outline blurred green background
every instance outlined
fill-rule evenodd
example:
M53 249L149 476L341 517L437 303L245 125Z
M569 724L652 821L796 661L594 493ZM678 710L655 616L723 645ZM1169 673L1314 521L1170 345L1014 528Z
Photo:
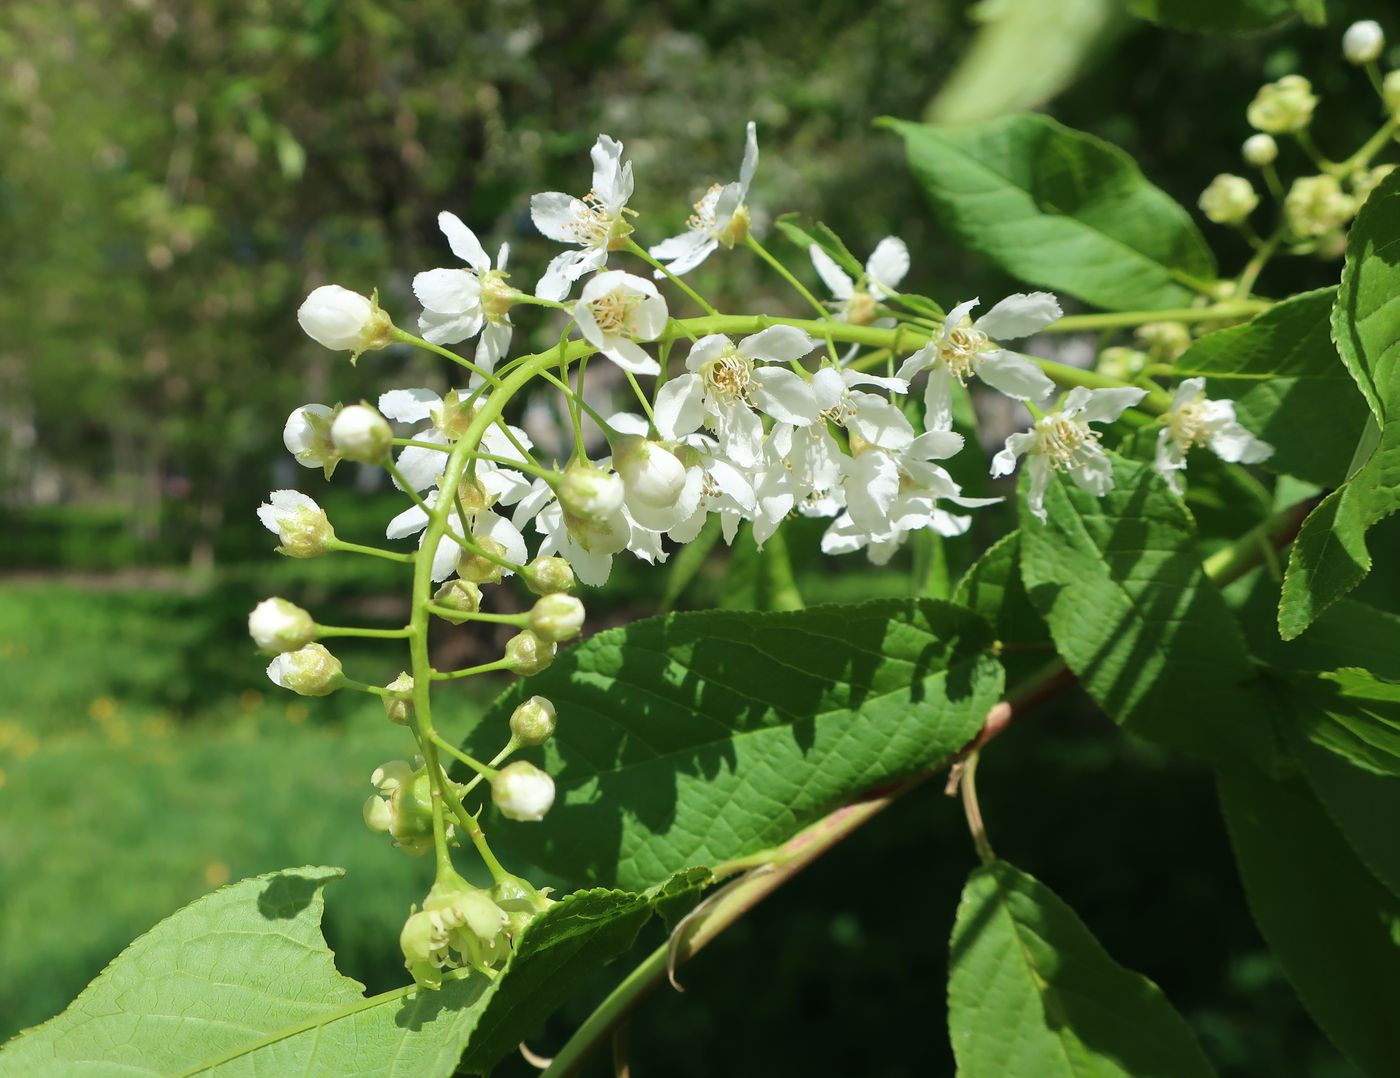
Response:
M0 1037L57 1013L129 940L176 907L230 879L304 862L348 867L329 895L328 932L344 970L377 990L403 983L396 932L426 873L359 824L371 769L409 749L373 701L295 698L272 690L245 634L247 610L265 595L285 594L329 622L393 622L407 610L397 566L279 560L252 512L269 488L297 483L324 503L342 536L373 542L398 504L348 465L328 488L287 461L279 440L285 414L301 402L370 399L389 386L450 383L440 362L391 350L350 365L302 338L293 315L306 291L331 280L368 293L412 326L412 272L453 262L434 220L446 208L472 223L489 248L508 240L525 288L551 252L527 221L530 192L587 187L586 150L601 129L623 139L635 164L644 243L672 234L705 186L736 174L745 120L757 119L763 156L751 201L763 221L791 209L822 217L861 255L896 231L914 252L908 288L950 302L1011 291L1010 281L947 242L919 200L895 139L871 128L875 116L970 118L1046 101L1057 117L1125 146L1154 180L1189 205L1216 171L1237 170L1245 104L1261 80L1303 70L1323 94L1318 140L1347 149L1371 128L1367 86L1337 55L1340 27L1383 6L1331 2L1326 30L1291 22L1264 34L1209 38L1162 30L1126 17L1111 0L1012 0L983 9L1006 20L981 39L968 5L947 0L599 2L278 0L7 0L0 20L0 762ZM1249 922L1206 773L1123 740L1083 700L1067 699L1001 741L984 766L984 803L998 850L1060 892L1118 959L1158 980L1227 1075L1350 1073L1302 1012ZM942 1023L947 932L972 853L958 813L931 782L796 880L682 971L687 991L651 1000L631 1027L632 1064L640 1074L940 1074L953 1070ZM693 281L723 309L799 310L764 268L738 252L710 260ZM908 592L908 562L882 573L801 553L816 535L792 536L807 601ZM652 612L667 572L634 566L589 605L596 625ZM750 603L751 558L716 551L684 604ZM622 972L608 969L531 1046L548 1055ZM382 683L401 666L386 647L337 646L352 676ZM1335 280L1336 267L1294 261L1273 272L1277 291ZM446 661L492 655L500 640L454 631L436 642ZM518 346L549 341L551 324L524 315ZM815 285L805 257L774 233L769 245ZM1241 240L1211 230L1226 266L1244 260ZM491 688L453 700L468 723ZM954 573L975 551L967 539L947 548Z

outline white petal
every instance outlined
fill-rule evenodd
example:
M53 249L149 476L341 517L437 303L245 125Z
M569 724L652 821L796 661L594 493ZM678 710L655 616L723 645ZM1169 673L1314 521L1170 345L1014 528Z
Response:
M897 371L897 377L906 381L910 380L920 372L933 366L938 358L938 342L936 338L906 358Z
M1110 491L1114 486L1111 462L1104 452L1095 446L1085 445L1081 451L1082 455L1077 466L1072 466L1069 470L1069 476L1078 487L1098 497L1102 497Z
M857 393L852 395L854 411L847 421L848 425L869 442L888 450L899 451L906 449L914 440L913 427L900 409L890 401L872 394Z
M718 358L732 343L727 336L720 334L711 334L701 338L693 344L686 360L686 370L693 372L697 372L707 364Z
M460 545L445 534L439 541L434 552L431 569L431 579L436 583L447 579L455 570L462 551ZM450 519L452 529L461 527L458 519L454 513Z
M1084 422L1111 422L1117 420L1124 411L1140 402L1146 395L1146 390L1132 387L1089 390L1089 396L1082 408L1082 418Z
M1273 454L1274 450L1272 446L1258 439L1238 422L1232 422L1222 426L1210 435L1208 445L1223 460L1236 463L1257 463L1267 459Z
M622 143L605 134L600 134L590 152L593 165L593 189L602 203L615 213L632 195L632 182L630 164L623 165L621 161L623 150Z
M850 387L869 385L897 393L904 394L908 392L908 380L900 377L890 377L870 375L844 369L841 373L845 384Z
M664 439L673 440L698 429L703 421L703 383L699 376L694 374L685 374L672 379L663 384L658 392L654 406L654 414L657 431Z
M924 423L927 430L951 430L953 423L951 407L953 377L946 365L940 364L930 370L924 393L925 413Z
M469 339L481 329L483 319L479 310L464 314L444 314L425 309L419 318L419 327L420 335L429 342L442 345L456 344Z
M1004 340L1022 338L1038 332L1061 317L1063 313L1055 296L1045 291L1026 294L1015 294L1007 297L996 304L985 314L976 320L975 326L994 340Z
M1195 377L1183 380L1177 387L1174 393L1170 407L1170 411L1176 411L1184 406L1195 402L1203 395L1205 384L1205 377Z
M787 326L773 326L758 333L742 339L738 346L739 353L748 359L790 362L800 359L817 347L817 341L800 330Z
M973 299L961 302L946 314L942 336L945 340L953 330L959 327L980 301L976 296Z
M420 506L415 505L396 516L390 521L386 529L386 537L390 539L401 539L420 532L428 525L428 515Z
M568 250L556 255L547 266L545 272L536 285L535 292L537 297L558 302L563 300L568 294L573 282L588 271L587 261L591 252L576 250Z
M660 365L636 342L625 338L611 337L606 348L602 350L603 355L619 367L636 375L654 375L660 373Z
M550 239L565 243L573 244L578 242L577 223L589 213L588 207L580 200L562 192L547 192L532 196L530 204L531 218L537 230Z
M503 556L506 560L522 565L528 560L528 554L524 537L515 525L501 516L488 510L483 510L476 513L472 533L475 538L490 538L502 544L505 549ZM507 570L505 575L511 575L511 571Z
M846 393L847 385L840 371L830 367L823 367L814 373L811 383L811 387L819 409L825 411L836 406Z
M475 356L475 363L486 372L493 372L496 365L508 350L513 330L512 324L506 320L501 322L488 322L483 330Z
M1039 401L1054 392L1055 384L1031 359L1016 353L998 349L983 353L975 371L980 379L1011 399L1023 401L1028 400Z
M665 299L653 289L650 295L645 296L639 304L633 309L631 319L631 333L635 339L643 341L653 341L660 337L666 326L669 316Z
M1006 439L1005 446L993 459L990 473L992 477L999 477L1011 474L1015 470L1017 459L1028 451L1035 443L1035 433L1027 431L1013 434Z
M455 215L449 212L441 212L438 218L439 227L447 238L451 251L479 272L488 271L491 267L490 259L473 231Z
M822 248L812 243L809 247L809 255L816 271L836 299L849 299L854 293L854 283L851 279Z
M746 405L740 403L718 410L716 432L722 451L736 464L744 468L751 468L757 463L763 432L762 424L757 414Z
M745 149L739 175L739 184L741 191L741 198L746 197L758 164L759 154L756 133L756 125L754 121L749 121L747 125Z
M757 368L752 374L753 386L751 393L755 406L778 421L801 426L816 421L820 411L812 386L790 370L778 367Z
M438 394L426 388L386 390L378 399L378 410L388 419L406 423L415 423L429 418L432 406L442 403Z
M468 270L440 268L417 273L413 281L413 290L422 305L430 311L446 314L457 314L480 310L480 280L475 274Z
M1048 522L1048 514L1044 507L1044 496L1052 474L1051 464L1044 456L1032 455L1028 462L1029 486L1027 498L1027 504L1032 514L1043 523Z
M881 240L872 253L866 264L866 273L873 290L880 294L890 290L895 290L906 275L910 266L910 256L906 245L903 240L895 236L888 236Z
M448 453L410 445L401 452L396 462L397 470L414 491L423 491L434 487L447 466ZM448 439L441 432L434 430L425 432L416 440L436 442L446 445ZM393 485L400 486L396 478Z
M906 451L908 455L919 460L929 460L946 459L955 455L962 450L964 443L963 436L951 431L930 431L916 437Z
M878 451L867 451L859 454L847 465L848 477L845 487L848 512L857 525L868 531L877 532L888 528L888 512L899 492L900 482L898 464L889 454Z

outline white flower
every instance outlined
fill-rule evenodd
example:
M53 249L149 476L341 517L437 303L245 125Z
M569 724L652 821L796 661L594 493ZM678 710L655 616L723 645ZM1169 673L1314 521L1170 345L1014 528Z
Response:
M1061 317L1061 309L1052 293L1037 292L1006 297L969 326L963 324L979 300L975 299L959 304L947 314L941 333L905 361L897 375L908 380L922 370L930 371L925 392L925 424L928 430L948 430L952 427L951 390L953 379L964 385L972 374L1007 396L1017 400L1041 400L1055 390L1053 382L1028 357L998 347L997 340L1022 338L1034 334Z
M836 300L835 308L837 320L862 325L873 323L877 302L893 294L909 270L910 262L909 252L903 240L895 236L887 236L878 243L865 265L865 272L859 281L853 281L824 250L815 244L809 245L809 255L814 267Z
M328 478L339 458L331 439L330 428L334 415L332 408L319 404L309 404L300 407L291 412L284 426L283 437L285 447L303 467L326 469Z
M547 237L579 248L560 253L550 262L535 291L538 297L559 302L567 295L574 281L605 266L610 249L632 231L623 216L626 204L633 191L632 164L622 162L623 144L605 135L600 134L591 152L593 164L593 187L582 200L558 191L538 194L531 198L531 215L536 228Z
M684 487L687 470L676 455L658 443L642 437L630 436L620 442L614 455L614 463L624 485L626 501L634 510L639 503L647 507L663 509L674 505Z
M295 490L276 490L269 495L269 501L259 506L257 514L264 526L280 538L278 551L292 557L307 558L324 553L334 538L334 532L325 513L313 499Z
M384 347L391 340L392 322L373 300L337 285L324 285L313 290L297 311L300 327L311 337L328 349L352 351L352 362L362 351Z
M821 411L810 383L784 367L770 366L769 362L792 362L806 355L817 344L811 337L792 327L774 326L741 340L737 347L720 333L703 337L693 345L685 365L688 372L665 383L658 393L654 409L656 428L663 438L674 441L704 425L716 433L721 453L742 468L752 467L758 462L763 433L762 421L754 408L779 421L803 427L816 421Z
M492 798L499 811L508 819L530 822L541 821L554 802L555 788L552 778L545 772L527 761L517 761L502 768L491 780Z
M1060 409L1042 416L1029 431L1013 434L1006 439L1005 448L995 455L990 474L995 477L1012 474L1019 456L1027 454L1030 479L1028 502L1031 513L1044 523L1048 518L1043 503L1051 472L1063 470L1078 487L1100 498L1114 488L1111 462L1098 444L1100 432L1091 429L1087 424L1114 421L1127 409L1143 399L1147 390L1130 387L1091 390L1078 386L1069 393Z
M607 271L596 275L585 286L573 313L584 338L617 366L636 375L654 375L660 372L660 365L641 348L637 341L653 341L662 334L668 318L667 303L650 281L621 271Z
M1185 470L1187 452L1193 445L1206 444L1220 459L1234 463L1259 463L1273 454L1273 447L1255 437L1236 421L1233 401L1207 399L1204 392L1205 378L1197 377L1183 380L1175 391L1171 405L1163 418L1164 428L1159 432L1154 468L1177 494L1182 492L1180 472Z
M249 615L249 634L261 650L280 653L299 649L314 640L316 631L314 621L309 612L285 599L274 597L260 602Z
M404 447L396 462L397 471L415 491L422 491L434 486L445 469L450 444L466 430L475 411L465 404L465 394L454 389L442 397L426 388L392 390L380 395L378 408L388 419L407 424L415 424L430 418L432 426L413 435L413 440L442 446L441 450L417 446ZM515 503L528 492L531 483L518 470L489 461L479 459L476 464L476 481L498 503L508 505ZM504 459L527 462L521 451L532 449L533 442L521 428L496 423L483 432L479 448L484 453Z
M509 245L501 245L495 267L473 231L453 213L439 213L438 222L453 253L467 263L470 269L440 268L419 273L414 277L413 291L425 309L418 322L424 339L437 344L456 344L483 332L475 358L478 366L489 373L508 349L513 327L508 314L513 290L505 283L505 269L509 255Z
M343 458L369 464L382 464L392 445L393 435L387 420L376 409L363 405L351 405L341 410L332 423L330 433L332 443L336 452Z
M607 515L580 516L564 511L553 488L542 479L536 481L528 495L517 504L512 520L514 526L522 530L530 520L543 538L537 551L540 556L557 554L568 561L579 581L591 587L605 584L611 572L612 557L626 548L648 561L664 560L659 535L642 528L634 522L625 505L620 503Z
M468 513L469 532L464 532L462 521L455 507L449 512L446 531L440 540L433 557L431 578L435 583L444 580L454 572L464 549L450 535L455 534L464 538L493 539L504 548L503 559L522 566L529 557L524 538L511 522L491 511L489 507L475 508L464 506ZM428 513L415 504L392 519L386 530L386 538L399 539L421 533L420 549L427 536ZM436 505L440 492L432 489L424 497L424 502L430 509ZM504 569L505 576L513 571Z
M1380 56L1384 48L1385 40L1383 30L1375 20L1365 20L1352 23L1344 33L1342 41L1342 48L1345 59L1354 65L1363 65L1376 61Z
M681 276L698 266L721 245L731 248L746 235L748 224L746 197L758 164L758 152L755 123L751 120L747 126L746 144L738 181L724 185L714 184L694 206L694 212L687 222L687 231L653 246L649 253L657 260L665 263L672 274ZM654 276L661 277L665 274L657 269Z

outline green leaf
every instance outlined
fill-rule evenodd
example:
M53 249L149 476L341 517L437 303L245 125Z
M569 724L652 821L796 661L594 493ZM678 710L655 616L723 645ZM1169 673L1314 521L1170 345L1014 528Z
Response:
M1293 681L1295 708L1301 732L1312 742L1348 760L1357 767L1378 774L1400 777L1400 684L1380 679L1361 668L1347 668Z
M1219 793L1251 910L1267 942L1310 1013L1339 1049L1367 1074L1393 1074L1400 1047L1400 942L1400 900L1385 890L1360 864L1302 781L1274 782L1249 767L1222 772Z
M954 592L953 601L974 610L992 624L997 640L1002 643L1001 659L1007 671L1008 682L1013 685L1053 660L1055 653L1048 626L1031 601L1022 582L1020 563L1020 532L1013 531L990 546L967 571Z
M1214 1073L1188 1027L1153 982L1115 963L1072 910L1040 882L999 860L973 871L960 901L951 943L949 997L950 1036L960 1076L971 1078L1033 1075L1037 1078L1098 1078L1102 1076L1177 1078Z
M1288 0L1174 0L1130 0L1129 9L1134 15L1173 29L1203 32L1233 32L1262 30L1281 23L1291 16L1300 5Z
M824 250L840 266L854 278L859 278L865 271L863 265L849 250L841 239L830 228L819 222L804 227L800 213L792 212L778 217L774 223L790 242L799 247L805 254L812 245Z
M710 865L770 848L865 789L926 769L956 752L974 736L1002 690L1002 669L989 653L992 631L982 619L960 608L930 600L883 600L781 613L710 611L653 618L596 635L561 654L547 671L519 683L497 701L468 740L468 752L489 755L498 750L509 713L524 697L540 694L554 702L559 718L557 734L544 748L544 764L557 782L558 798L546 826L499 821L490 829L493 845L504 846L566 880L591 880L635 888L652 884L687 866Z
M450 975L438 992L409 987L365 998L362 986L338 973L320 930L324 885L342 874L337 868L299 868L245 880L197 900L134 942L58 1017L19 1036L0 1052L0 1075L29 1076L49 1074L111 1075L348 1073L425 1076L454 1074L465 1050L465 1065L483 1073L533 1031L583 978L630 945L658 897L672 902L704 881L692 875L673 882L655 895L593 889L570 895L536 918L517 941L517 948L494 981L479 974Z
M1094 50L1112 40L1127 23L1116 0L1005 0L995 4L979 4L972 13L983 25L930 106L926 117L936 123L963 123L983 121L1044 104L1069 85Z
M974 126L952 128L883 120L905 138L910 165L942 222L958 240L1024 281L1075 295L1086 302L1110 309L1157 309L1187 305L1196 295L1195 286L1215 277L1214 258L1185 210L1166 194L1148 182L1129 156L1112 145L1039 115L1016 115Z
M1366 405L1332 343L1330 323L1335 287L1301 294L1271 307L1249 323L1213 332L1198 339L1174 364L1174 373L1180 377L1206 376L1208 397L1235 399L1237 418L1248 429L1274 447L1274 454L1261 467L1332 487L1344 481L1366 413Z
M1021 528L1022 574L1032 602L1045 618L1063 659L1106 713L1135 732L1200 756L1267 755L1272 740L1255 694L1255 675L1242 633L1221 594L1204 574L1190 514L1148 465L1111 455L1116 486L1103 498L1093 497L1057 474L1045 494L1046 524L1028 516Z
M1367 400L1380 435L1352 429L1352 437L1361 436L1357 469L1344 484L1325 499L1305 522L1291 552L1279 608L1279 631L1286 640L1298 636L1329 606L1357 585L1369 572L1373 561L1366 542L1367 531L1376 523L1400 509L1400 175L1391 174L1368 199L1349 233L1346 263L1333 312L1332 332L1339 354Z

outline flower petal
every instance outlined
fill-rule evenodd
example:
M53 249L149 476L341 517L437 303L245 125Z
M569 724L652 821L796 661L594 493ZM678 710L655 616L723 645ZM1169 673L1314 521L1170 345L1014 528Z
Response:
M753 371L751 396L756 407L778 421L801 426L816 421L820 411L812 386L792 371L779 367L763 367Z
M810 353L817 345L817 341L802 331L790 326L772 326L756 334L743 338L738 345L738 352L748 359L790 362L800 359Z
M659 435L664 439L673 440L697 430L703 421L703 383L698 375L688 374L669 379L658 391L654 407L655 424Z
M440 404L442 400L438 394L427 388L393 389L381 394L378 400L378 410L388 419L405 423L415 423L429 418L432 406Z
M491 267L490 259L473 231L454 214L444 211L438 217L439 227L446 237L452 252L477 271L482 272L488 271Z
M577 224L589 213L588 207L580 200L563 192L547 192L533 195L530 202L531 218L537 230L547 237L559 242L573 244L578 242Z
M976 320L976 327L994 340L1004 340L1022 338L1038 332L1061 317L1063 313L1055 296L1045 291L1026 294L1015 294L1007 297L996 304L985 314Z
M816 271L836 299L849 299L854 294L854 282L821 247L812 243L809 247L809 256Z
M747 123L745 148L739 174L739 184L741 191L741 200L746 197L758 164L759 154L756 133L756 124L752 120Z
M898 236L887 236L878 243L867 262L865 268L872 292L881 295L896 289L909 270L910 258L906 244Z
M981 380L1006 396L1019 401L1044 399L1054 392L1055 384L1032 360L1017 353L999 349L982 353L975 372Z

